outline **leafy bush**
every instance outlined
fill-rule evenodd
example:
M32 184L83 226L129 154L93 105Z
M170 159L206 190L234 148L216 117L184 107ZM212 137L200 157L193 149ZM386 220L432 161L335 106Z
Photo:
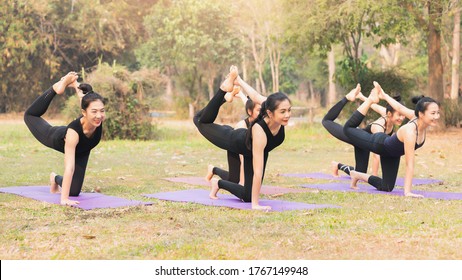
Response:
M146 140L154 138L154 131L149 113L149 107L143 100L143 84L136 77L136 73L131 73L123 67L115 65L111 66L105 63L100 63L94 71L88 74L84 74L84 82L91 84L94 91L99 93L105 98L106 104L106 119L104 123L104 133L103 137L106 139L115 139ZM80 114L79 105L75 98L69 98L65 105L66 115L74 114L78 111Z
M460 127L462 123L462 99L458 98L460 99L455 100L449 99L445 99L442 104L443 109L444 113L445 122L446 126L451 126Z
M384 91L391 96L401 95L401 101L407 108L414 108L414 104L412 104L411 99L412 91L415 86L414 82L406 76L402 74L397 70L388 70L384 71L369 69L364 69L360 71L361 74L356 82L350 74L352 70L348 73L345 64L340 69L340 73L336 73L336 77L340 77L350 75L350 78L342 78L338 80L341 87L343 87L347 92L352 89L355 88L357 83L361 83L361 92L366 96L368 96L373 87L373 82L376 81L380 84ZM375 120L379 115L375 113L371 113L366 116L366 121ZM349 115L358 107L356 106L345 107L345 113ZM383 101L379 103L384 106L387 104Z

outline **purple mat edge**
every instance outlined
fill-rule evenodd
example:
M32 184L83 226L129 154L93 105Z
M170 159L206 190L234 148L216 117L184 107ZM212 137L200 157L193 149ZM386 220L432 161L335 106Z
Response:
M338 177L336 177L330 174L319 172L314 172L310 173L288 173L280 174L280 176L288 177L303 178L316 179L337 180L342 181L346 180L350 180L350 177L346 175L341 175ZM438 179L428 178L413 178L413 185L435 184L439 184L443 183L443 181ZM397 178L396 185L401 187L404 186L404 178L399 177L401 178Z
M151 202L147 202L127 199L119 197L106 195L99 193L90 193L82 192L79 196L70 198L81 203L70 207L86 210L109 208L114 208L130 206L148 206L153 204ZM0 193L11 194L39 201L57 205L64 206L60 204L60 199L59 194L53 194L49 193L49 186L12 186L8 187L0 188ZM106 200L112 200L111 204ZM100 201L105 200L107 201Z
M251 210L251 204L240 201L239 199L232 195L218 193L219 200L213 200L208 197L209 191L202 189L188 189L186 190L174 191L149 194L145 194L142 196L168 201L187 203L194 203L209 206L227 207L229 208L245 210ZM271 212L277 212L297 210L307 210L327 208L341 208L340 206L327 204L313 204L280 200L272 200L260 199L260 205L268 205L272 206ZM185 195L192 195L196 196L193 198L184 198Z
M315 184L304 184L300 187L322 190L334 191L362 193L377 194L385 195L404 196L404 189L395 189L391 192L378 191L378 190L371 186L362 184L358 186L360 188L357 190L351 189L349 184L341 182L331 182L333 183ZM442 192L433 192L418 190L414 190L411 192L422 195L426 198L446 200L462 200L462 193Z

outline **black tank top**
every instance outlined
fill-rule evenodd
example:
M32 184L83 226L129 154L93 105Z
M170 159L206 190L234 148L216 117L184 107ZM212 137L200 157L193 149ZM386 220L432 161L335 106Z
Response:
M102 134L102 124L96 128L96 129L93 135L89 138L84 134L83 129L81 122L81 116L70 123L68 124L67 128L71 128L77 132L79 137L79 141L76 147L76 154L84 153L88 152L96 146L97 146L100 141Z
M386 138L384 142L384 147L387 156L397 157L401 156L405 154L404 149L404 143L400 141L397 137L397 134L395 134L390 137ZM414 149L416 150L423 146L425 142L425 138L424 141L420 144L415 143L415 145ZM416 141L418 138L418 129L417 124L413 121L409 122L414 124L416 127L416 132L417 136L416 137Z
M256 123L262 127L266 135L267 139L267 143L265 149L264 148L265 153L269 153L272 150L284 142L285 134L284 126L281 125L281 126L277 134L275 135L272 134L267 124L264 120L261 120Z
M386 118L382 116L380 117L385 120L385 124L383 127L381 124L374 122L371 123L367 125L364 129L364 131L368 132L368 133L372 134L371 128L374 124L379 126L383 128L385 134L387 123ZM390 133L386 134L390 136L394 133L394 126L392 130Z

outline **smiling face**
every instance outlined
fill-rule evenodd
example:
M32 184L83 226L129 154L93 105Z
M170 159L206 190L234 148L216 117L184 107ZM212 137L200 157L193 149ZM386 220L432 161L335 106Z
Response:
M281 101L274 111L274 112L267 110L267 113L271 120L278 124L285 126L287 125L291 116L291 105L290 100L286 99L282 101Z
M93 126L96 127L100 126L103 121L104 121L105 117L105 108L103 102L100 100L93 100L85 110L82 110L82 113L87 122Z
M419 117L423 122L429 126L436 126L437 122L440 117L439 107L438 104L432 102L427 105L426 109L423 113L419 111Z
M400 126L404 120L405 116L398 112L399 111L394 111L393 113L389 112L387 112L387 117L390 122L394 125Z

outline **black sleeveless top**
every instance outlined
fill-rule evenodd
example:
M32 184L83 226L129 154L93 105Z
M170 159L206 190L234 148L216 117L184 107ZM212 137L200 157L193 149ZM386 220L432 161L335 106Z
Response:
M404 149L404 143L400 141L397 137L397 134L395 134L390 137L386 138L384 142L384 147L387 156L398 157L399 157L405 154ZM423 146L425 142L425 138L421 144L419 144L415 143L414 150L416 150ZM417 124L413 121L409 122L414 124L416 127L416 132L417 134L416 139L418 139L418 129Z
M385 134L386 129L387 121L386 123L386 118L382 116L381 116L385 121L385 125L383 126L380 124L375 122L375 121L367 125L364 129L364 131L368 132L368 133L372 134L371 128L374 124L379 126L383 128ZM390 136L394 133L394 126L392 130L389 134L386 134Z
M281 126L277 134L275 135L272 134L267 124L264 120L261 120L256 123L262 127L265 133L267 138L267 142L266 146L264 150L265 153L269 153L272 150L278 146L282 144L285 138L285 133L284 126L281 125Z
M77 132L79 137L79 141L76 147L76 154L87 153L96 146L97 146L100 141L102 134L102 124L96 128L96 129L92 136L89 138L84 134L83 129L81 122L81 120L82 116L69 123L67 127L67 128L71 128Z

